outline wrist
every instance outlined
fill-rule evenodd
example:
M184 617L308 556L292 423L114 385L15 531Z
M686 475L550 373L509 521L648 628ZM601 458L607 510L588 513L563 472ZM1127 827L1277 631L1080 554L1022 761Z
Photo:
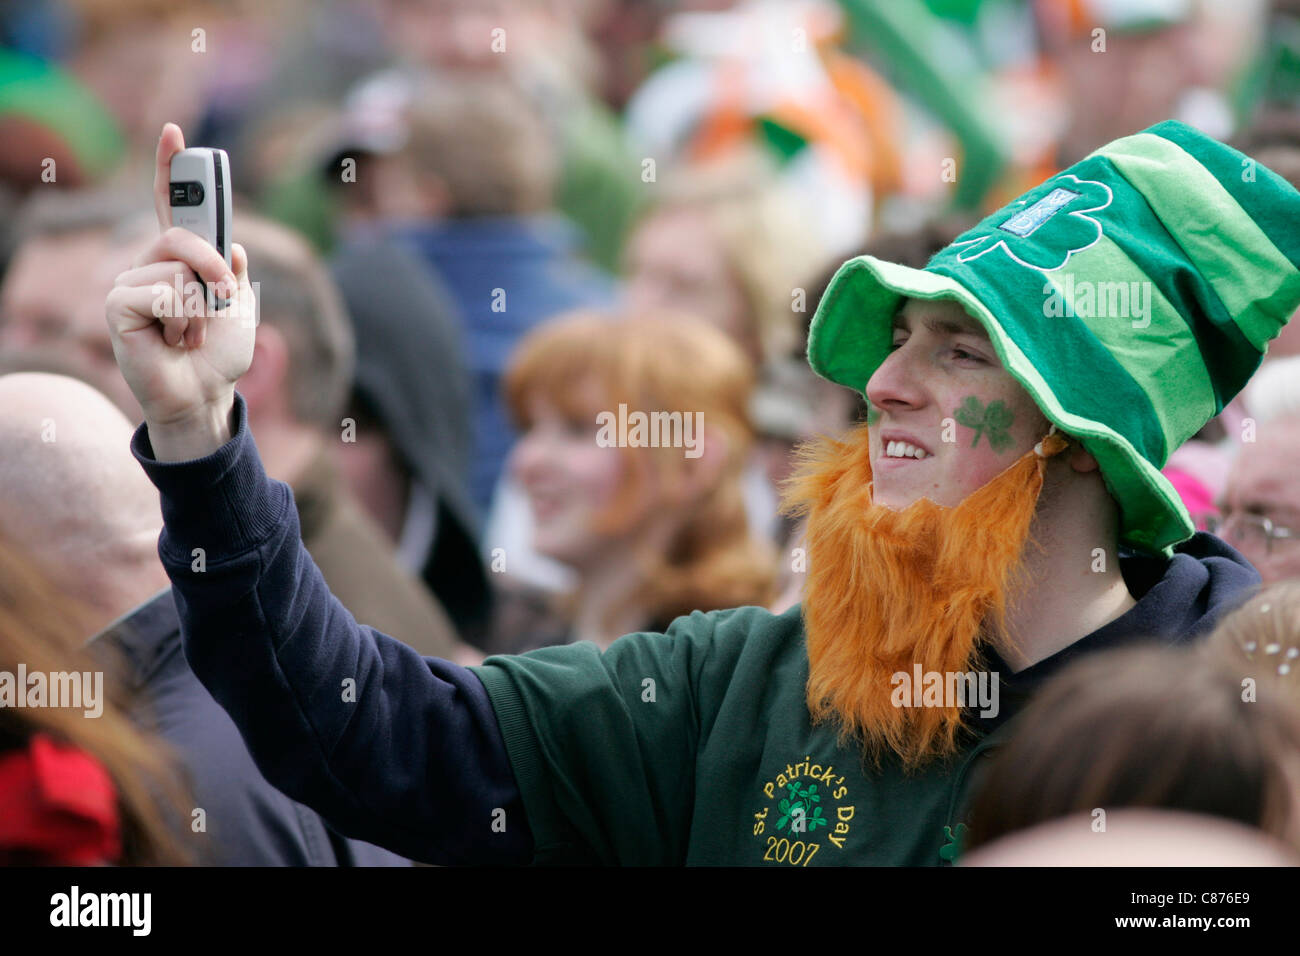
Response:
M193 460L209 456L229 441L233 435L231 422L234 405L233 390L217 402L203 406L178 418L164 421L156 421L146 416L149 439L156 460L173 462Z

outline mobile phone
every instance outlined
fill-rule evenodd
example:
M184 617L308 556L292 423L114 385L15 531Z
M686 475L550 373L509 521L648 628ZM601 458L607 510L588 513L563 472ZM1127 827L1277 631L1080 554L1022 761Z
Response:
M208 241L222 256L228 268L231 264L230 233L232 214L230 166L228 156L224 150L207 148L188 148L173 155L170 162L169 200L172 225L187 229ZM207 297L210 308L224 308L231 300L218 298L210 286Z

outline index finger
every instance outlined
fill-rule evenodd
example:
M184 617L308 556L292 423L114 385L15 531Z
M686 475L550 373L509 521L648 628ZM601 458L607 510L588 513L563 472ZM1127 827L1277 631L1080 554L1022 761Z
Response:
M223 257L204 239L181 227L170 227L135 259L134 266L139 268L166 261L178 261L191 268L200 280L217 284L226 283L238 288L239 279L226 264Z
M157 148L154 189L154 199L156 212L161 230L165 231L173 226L171 221L169 188L170 178L170 162L173 155L185 148L183 133L177 125L169 122L164 125Z

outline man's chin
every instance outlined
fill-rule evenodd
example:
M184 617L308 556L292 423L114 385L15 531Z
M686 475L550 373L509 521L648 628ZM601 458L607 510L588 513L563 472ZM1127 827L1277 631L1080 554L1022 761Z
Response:
M919 480L917 476L905 470L889 474L883 474L877 469L873 473L871 493L871 504L897 512L903 511L922 501L950 509L955 508L963 502L959 492L939 493L936 488L929 493L918 492L917 487ZM933 485L933 481L925 483Z
M937 504L933 499L926 496L894 491L887 488L882 488L878 478L873 487L872 504L896 512L901 512L924 500Z

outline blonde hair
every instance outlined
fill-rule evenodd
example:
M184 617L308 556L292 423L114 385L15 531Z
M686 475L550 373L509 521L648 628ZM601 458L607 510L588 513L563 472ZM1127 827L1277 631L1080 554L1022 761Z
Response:
M1266 588L1223 618L1206 642L1206 652L1258 682L1281 688L1294 701L1300 705L1300 581L1283 581Z
M574 313L548 322L533 331L519 346L504 377L505 399L518 426L530 428L529 399L541 395L574 421L595 424L595 412L625 404L630 410L702 413L704 422L725 436L725 461L707 490L687 506L690 515L677 536L663 552L645 556L643 589L639 593L657 622L699 610L769 603L775 583L775 547L751 534L741 483L753 437L747 411L755 375L747 359L725 333L699 320L675 315L641 315L617 319L594 313ZM691 464L679 448L620 448L629 475L592 530L607 535L629 528L653 474L669 489L681 484ZM592 409L583 386L591 384L599 395L600 408Z
M558 151L551 134L526 94L510 81L494 75L476 76L443 76L420 83L413 94L408 116L409 138L406 150L419 171L436 176L447 187L450 217L517 216L539 213L551 206L559 169Z

